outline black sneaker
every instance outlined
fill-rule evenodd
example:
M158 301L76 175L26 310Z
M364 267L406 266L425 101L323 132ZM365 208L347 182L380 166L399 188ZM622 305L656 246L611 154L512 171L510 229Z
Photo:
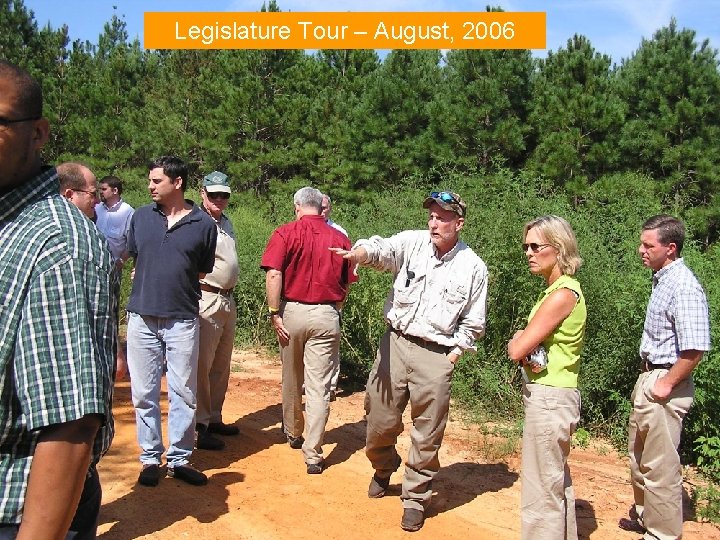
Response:
M225 442L209 433L209 430L205 426L199 425L197 437L196 446L199 449L218 451L225 448Z
M172 467L168 466L167 472L167 476L181 480L189 484L199 486L206 485L208 480L205 474L188 464L184 465Z
M154 487L158 485L160 477L160 468L158 464L146 464L141 471L138 478L138 483L142 485L150 487Z
M293 437L289 435L286 435L290 447L294 449L301 449L304 443L304 438L301 436L297 437Z
M226 424L222 422L218 422L216 423L210 423L207 428L208 433L217 434L227 436L235 436L239 434L240 430L236 425L230 424Z

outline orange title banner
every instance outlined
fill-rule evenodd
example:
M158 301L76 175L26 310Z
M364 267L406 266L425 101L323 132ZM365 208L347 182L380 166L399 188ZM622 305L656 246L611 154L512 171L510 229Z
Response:
M144 46L148 49L542 49L546 48L546 12L144 12Z

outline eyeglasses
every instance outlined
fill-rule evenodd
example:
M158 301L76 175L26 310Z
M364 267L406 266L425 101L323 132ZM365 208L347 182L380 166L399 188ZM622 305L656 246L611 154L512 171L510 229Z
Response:
M41 116L28 117L17 119L11 119L0 116L0 127L7 127L13 124L37 120L41 118Z
M226 200L230 198L230 193L220 192L208 192L206 191L208 198L213 199L222 199Z
M441 192L434 191L430 193L430 197L434 199L439 199L446 203L450 203L461 204L451 193L445 191Z
M93 191L87 190L77 189L73 189L73 191L81 192L89 194L94 198L97 198L97 190L91 190Z
M546 247L553 245L547 243L543 244L533 243L535 242L531 243L523 243L522 245L522 249L523 253L527 253L528 247L532 252L533 253L537 253Z

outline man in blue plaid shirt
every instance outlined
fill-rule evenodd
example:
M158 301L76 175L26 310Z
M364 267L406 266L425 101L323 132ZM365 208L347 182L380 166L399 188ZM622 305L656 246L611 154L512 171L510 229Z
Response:
M643 534L646 539L677 539L683 535L681 460L678 453L683 419L692 405L694 394L692 372L710 346L710 335L708 305L703 288L680 256L685 236L684 224L673 216L657 215L644 222L640 240L639 253L645 266L653 270L652 287L640 348L641 372L631 396L633 407L629 424L629 450L634 500L629 519L623 518L619 524L621 528Z
M111 405L116 334L112 298L112 257L92 222L58 193L59 185L55 168L43 167L40 152L49 135L48 121L42 117L42 90L28 73L0 59L0 337L0 535L0 539L25 538L94 538L102 493L94 466L109 446L113 432Z

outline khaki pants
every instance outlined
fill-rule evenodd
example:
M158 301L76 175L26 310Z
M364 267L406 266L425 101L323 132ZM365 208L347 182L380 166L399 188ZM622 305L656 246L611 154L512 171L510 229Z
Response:
M557 388L535 383L523 385L523 399L525 414L522 445L521 480L521 537L525 540L564 539L577 539L577 530L574 492L567 462L570 450L572 434L575 430L580 417L580 392L573 388Z
M222 422L222 410L228 385L236 319L237 315L235 302L232 296L202 291L199 321L200 325L196 423L206 425Z
M340 329L338 312L335 306L326 304L310 305L287 301L282 308L283 322L290 335L289 345L280 347L282 366L282 397L283 423L286 433L294 438L302 435L305 427L302 411L302 387L305 383L305 409L307 429L303 446L303 452L306 464L317 464L322 462L322 446L326 425L329 415L329 396L332 375L339 357Z
M388 330L381 339L380 346L367 383L365 405L367 416L366 454L379 477L388 477L394 469L397 453L395 449L397 438L403 431L402 414L409 400L413 424L410 434L412 444L406 464L401 497L404 508L427 509L432 495L432 480L440 468L438 456L448 417L451 383L454 366L447 358L447 348L431 343L423 345Z
M683 420L692 405L694 393L694 385L691 377L677 385L666 400L658 401L650 393L656 380L667 373L663 368L644 373L640 373L631 397L633 405L629 423L629 441L628 448L635 505L641 524L648 530L644 538L665 540L681 538L683 528L682 505L682 474L678 448L680 441Z

